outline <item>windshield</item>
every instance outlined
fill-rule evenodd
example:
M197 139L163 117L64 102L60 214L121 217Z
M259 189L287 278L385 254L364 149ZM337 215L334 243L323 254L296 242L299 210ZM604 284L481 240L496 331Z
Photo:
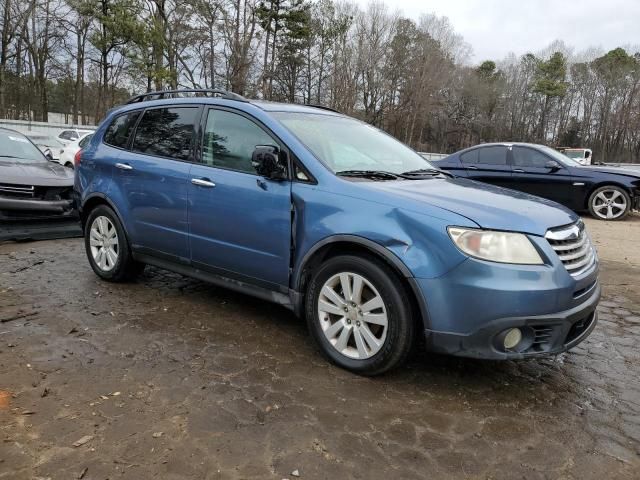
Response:
M46 161L46 159L38 148L22 135L15 132L5 131L0 130L0 159L7 158L13 158L24 162L37 163Z
M335 173L358 170L369 171L382 171L397 174L418 170L435 168L417 153L392 137L365 123L346 117L309 113L287 112L274 112L274 116L311 150L313 154Z
M582 151L564 151L563 153L570 158L575 159L580 159L584 158L584 152Z
M559 152L552 148L546 146L540 145L539 148L546 153L552 157L553 159L566 166L577 167L581 167L582 165L576 161L564 154Z

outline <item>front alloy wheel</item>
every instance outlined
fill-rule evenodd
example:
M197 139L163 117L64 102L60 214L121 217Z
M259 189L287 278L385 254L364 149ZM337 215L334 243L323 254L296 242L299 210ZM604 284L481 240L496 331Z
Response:
M370 255L350 255L346 254L326 259L313 273L306 293L305 308L310 334L323 354L336 365L362 375L378 375L400 365L407 357L414 343L416 323L412 317L411 303L401 278L384 262Z
M388 326L388 318L385 306L380 294L374 286L363 276L352 272L346 272L333 275L327 280L320 291L320 298L318 302L318 316L323 333L331 345L341 354L354 359L367 359L379 352L386 339Z
M605 186L594 191L589 200L589 208L590 212L595 218L603 220L620 220L627 215L630 209L630 197L624 190L616 186Z

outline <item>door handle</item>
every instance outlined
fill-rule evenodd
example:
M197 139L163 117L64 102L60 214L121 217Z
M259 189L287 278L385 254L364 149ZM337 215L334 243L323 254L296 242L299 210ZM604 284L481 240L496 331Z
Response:
M212 188L216 186L215 183L205 178L193 178L192 180L191 178L191 183L197 186L205 187L208 188Z
M513 169L513 172L516 173L524 173L526 172L522 169Z
M470 165L472 166L467 166L467 169L472 170L478 170L478 168L474 166Z
M122 170L132 170L133 168L131 165L123 163L117 163L116 162L115 167Z

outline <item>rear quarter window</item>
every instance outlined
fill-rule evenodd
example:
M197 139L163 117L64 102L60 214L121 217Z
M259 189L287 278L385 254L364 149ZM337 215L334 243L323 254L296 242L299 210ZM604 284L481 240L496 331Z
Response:
M93 134L89 134L81 139L79 143L80 148L84 148L90 141L93 136Z
M475 149L464 153L460 155L460 160L465 164L473 164L478 163L478 149Z
M477 149L478 153L478 163L482 164L495 165L507 165L507 146L488 146Z
M126 149L134 127L137 120L141 112L139 110L118 115L112 120L103 137L103 142L114 147Z

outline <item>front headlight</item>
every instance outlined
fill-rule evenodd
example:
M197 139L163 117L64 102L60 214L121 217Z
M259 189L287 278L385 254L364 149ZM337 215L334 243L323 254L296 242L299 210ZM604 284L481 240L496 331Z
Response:
M468 255L481 259L495 262L517 264L539 265L544 263L538 252L526 235L519 233L472 229L457 227L448 227L449 235L458 248Z

